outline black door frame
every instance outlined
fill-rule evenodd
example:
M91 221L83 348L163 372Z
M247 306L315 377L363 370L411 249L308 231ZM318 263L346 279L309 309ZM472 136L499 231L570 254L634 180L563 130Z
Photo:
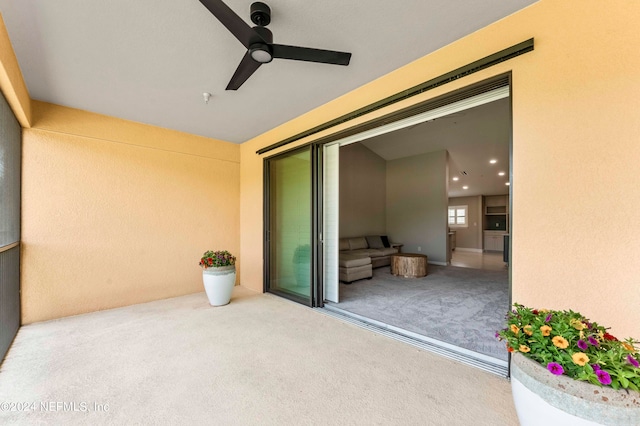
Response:
M275 155L264 158L263 163L263 249L264 257L263 280L263 291L273 293L296 302L312 307L323 307L322 274L322 242L321 238L322 230L322 146L318 144L306 144L279 153ZM271 162L280 158L310 149L311 165L311 202L309 208L311 224L311 232L310 239L311 243L310 282L310 294L308 300L286 292L270 289L270 281L271 253L270 249L271 241L271 172Z
M383 116L360 125L278 153L264 158L263 163L264 179L263 192L264 208L263 217L264 265L263 288L265 292L269 291L268 285L269 277L269 245L270 241L269 228L269 196L270 178L269 167L270 161L282 156L306 149L310 149L312 165L311 170L311 191L312 195L310 209L312 235L311 286L312 290L310 301L302 301L279 292L282 296L313 307L324 307L323 272L323 231L322 227L323 209L322 199L323 189L323 145L413 116L468 98L505 86L509 87L511 105L512 93L512 76L510 71L450 92L440 96ZM510 136L510 163L509 177L512 182L512 130ZM511 304L511 268L509 268L509 295ZM512 220L509 220L509 232L512 240ZM513 244L509 244L509 260L511 256ZM509 189L511 204L513 187L511 185ZM512 110L510 105L510 114Z

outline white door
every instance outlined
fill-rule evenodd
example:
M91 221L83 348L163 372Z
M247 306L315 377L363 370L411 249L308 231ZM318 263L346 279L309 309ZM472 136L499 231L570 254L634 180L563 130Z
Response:
M332 145L323 146L323 169L323 234L322 238L324 251L323 255L324 281L323 285L324 291L324 300L339 303L339 273L338 268L339 234L339 153L340 145L336 143Z

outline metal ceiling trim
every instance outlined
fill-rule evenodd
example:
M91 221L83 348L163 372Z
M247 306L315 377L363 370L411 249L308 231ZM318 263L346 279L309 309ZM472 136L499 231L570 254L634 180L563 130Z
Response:
M534 50L534 38L522 42L420 84L332 120L256 151L259 156L263 154L338 125L415 96L461 78ZM443 106L458 100L450 94L445 96L408 108L378 119L329 136L321 139L323 143L343 138L353 134L384 125L403 118ZM508 84L509 76L502 76L496 79L491 79L476 87L477 93L470 93L469 87L459 93L461 99L488 91Z

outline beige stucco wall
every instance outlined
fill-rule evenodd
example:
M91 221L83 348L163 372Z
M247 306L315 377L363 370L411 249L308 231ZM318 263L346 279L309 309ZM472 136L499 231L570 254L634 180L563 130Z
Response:
M23 128L21 240L21 303L23 324L202 291L201 274L197 262L206 249L227 249L239 255L239 147L234 144L31 100L4 25L0 18L0 87Z
M31 102L28 91L24 82L18 62L6 29L2 15L0 13L0 89L3 93L12 110L22 127L29 127L31 122Z
M197 262L206 249L227 249L239 255L239 147L233 144L34 101L33 106L34 123L31 129L23 129L22 235L22 322L26 323L203 291L201 273Z
M243 285L262 290L262 217L254 212L262 210L262 157L254 153L258 149L527 39L535 36L535 51L450 83L396 106L403 106L434 97L501 73L513 72L513 256L512 263L513 301L549 308L571 308L611 327L615 334L640 336L640 289L637 266L640 255L640 223L629 220L640 207L640 193L632 176L640 156L640 117L637 112L640 95L640 54L637 24L640 20L640 3L630 0L611 3L598 0L542 0L534 5L477 32L256 138L241 146L241 246Z

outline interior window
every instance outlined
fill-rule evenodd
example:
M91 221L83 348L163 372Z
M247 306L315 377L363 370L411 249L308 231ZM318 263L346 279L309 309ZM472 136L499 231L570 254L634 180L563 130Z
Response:
M468 206L464 205L465 206L449 206L448 211L448 223L450 227L468 227L467 216L467 212Z

